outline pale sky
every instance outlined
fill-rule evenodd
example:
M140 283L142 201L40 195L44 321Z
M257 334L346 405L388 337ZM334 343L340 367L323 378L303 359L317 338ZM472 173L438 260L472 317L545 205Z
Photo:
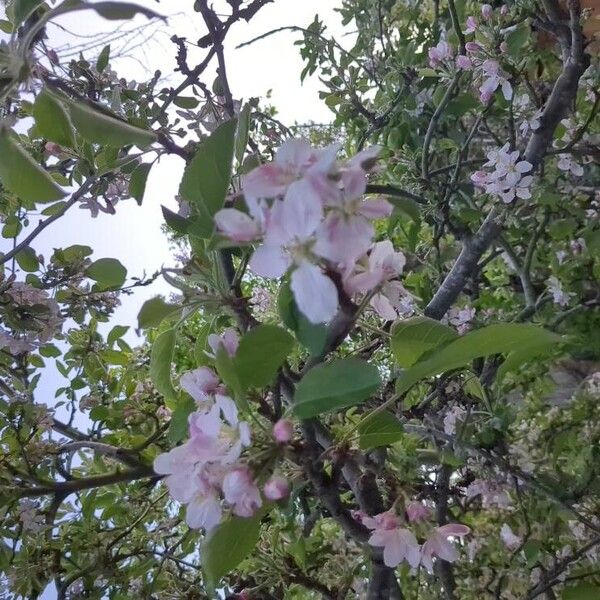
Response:
M332 114L318 97L319 83L316 77L308 78L302 85L298 77L303 67L298 48L292 44L301 34L290 32L282 32L237 51L235 46L273 29L289 25L308 26L317 12L338 42L345 45L339 15L333 10L341 4L341 0L276 0L260 10L250 23L240 22L230 30L225 45L226 59L230 84L234 97L244 99L254 96L264 96L272 89L271 103L279 109L278 118L288 125L298 122L331 122ZM119 259L127 268L130 276L149 274L164 265L173 264L167 241L160 230L163 220L160 208L161 203L176 209L175 198L184 162L179 157L165 157L151 171L142 208L132 200L118 203L115 216L101 214L95 219L90 219L89 212L75 208L43 232L32 244L37 252L49 256L54 247L65 247L72 244L87 244L94 248L93 258L112 257ZM151 0L137 0L142 4L168 17L168 24L153 29L152 37L141 45L136 41L143 38L143 32L133 32L134 40L127 56L114 62L111 67L127 79L145 80L157 69L162 71L166 85L180 81L181 74L173 73L175 49L169 38L173 33L193 41L205 34L200 15L192 10L193 0L171 0L158 3ZM149 287L138 289L134 295L122 297L123 303L111 320L110 327L116 324L131 325L127 340L133 344L140 341L133 332L138 312L144 300L158 293L169 293L170 289L164 282L158 282ZM68 30L84 36L116 30L119 24L113 21L103 21L90 10L63 17L58 22ZM50 361L36 394L36 400L53 407L54 391L62 380ZM58 27L50 25L48 29L48 47L60 48L85 42L87 38L77 39ZM52 584L41 597L45 600L55 600L56 592ZM9 250L13 242L0 237L0 250ZM86 58L94 59L101 48L83 52ZM202 79L210 85L214 76L214 69ZM224 0L215 0L215 6L228 8ZM139 18L140 25L146 22Z

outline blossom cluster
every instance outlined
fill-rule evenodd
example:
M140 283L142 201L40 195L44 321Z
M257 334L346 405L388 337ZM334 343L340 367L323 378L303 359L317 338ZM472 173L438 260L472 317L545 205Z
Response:
M262 505L262 497L250 467L241 460L242 451L251 445L249 424L240 419L236 405L214 371L206 366L182 374L180 385L196 402L198 409L188 417L189 439L181 445L157 457L154 462L154 472L166 476L164 480L173 499L186 505L186 523L192 528L210 530L222 520L224 504L228 506L233 514L242 517L252 517ZM228 330L222 336L212 335L209 339L210 348L216 353L221 346L231 356L237 351L238 339L233 330ZM263 490L268 500L279 500L286 497L289 491L287 480L273 475L265 484Z
M259 243L248 264L254 273L265 278L277 279L289 273L290 286L299 310L313 323L329 322L337 313L341 289L351 296L373 294L372 306L384 319L392 319L406 309L406 292L398 281L391 281L400 275L405 263L404 254L395 251L390 242L373 243L375 233L373 221L390 215L393 207L384 199L365 199L368 172L372 169L380 149L373 147L361 152L342 165L335 159L340 146L335 144L323 149L313 149L305 139L289 139L277 150L273 162L257 167L242 180L242 189L248 213L231 207L223 209L215 215L217 230L234 243Z
M4 304L5 310L2 320L10 327L11 331L0 328L0 348L6 348L10 354L16 355L31 351L41 343L49 342L61 328L64 320L61 314L58 303L44 290L39 289L23 282L13 282L0 296L0 303Z
M433 528L424 543L420 546L414 533L404 525L403 520L392 510L371 517L361 512L355 513L355 517L372 532L368 542L371 546L383 548L384 564L393 569L405 560L413 568L423 565L430 573L433 569L433 558L438 557L449 562L455 562L459 556L457 550L449 538L462 537L470 533L470 528L464 525L455 523ZM412 523L427 520L431 515L431 510L420 502L410 502L406 508L406 519Z
M483 170L477 171L470 177L474 184L485 189L486 193L499 196L503 202L510 203L517 197L523 199L531 198L530 187L534 177L525 174L532 170L533 166L529 161L519 159L519 150L510 151L508 143L499 149L491 150L487 155L488 161L482 166L495 168L491 173Z

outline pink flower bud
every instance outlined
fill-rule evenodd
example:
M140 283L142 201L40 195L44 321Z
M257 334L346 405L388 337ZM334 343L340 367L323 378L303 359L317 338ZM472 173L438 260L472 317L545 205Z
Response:
M465 34L474 33L478 27L478 23L474 16L469 16L466 22L467 28L464 32Z
M290 494L290 487L288 482L285 478L278 476L272 476L265 484L263 490L265 496L268 500L277 501L284 499Z
M473 53L478 52L482 50L482 48L480 44L476 42L467 42L465 45L467 52Z
M273 436L278 443L284 444L288 442L292 439L293 435L293 424L289 420L285 419L281 419L275 423L273 427Z
M502 16L506 16L509 12L509 9L507 5L503 5L500 9L500 13Z
M483 4L481 8L481 12L483 17L487 20L488 20L492 17L493 13L493 9L491 5L489 4Z
M47 142L44 147L45 149L50 155L58 157L62 155L63 154L63 150L60 145L57 144L53 142Z
M459 69L468 70L472 68L472 62L470 58L465 55L458 55L456 59L456 64Z
M410 522L420 521L429 519L432 513L431 510L420 502L415 501L408 504L406 508L406 513L407 517Z

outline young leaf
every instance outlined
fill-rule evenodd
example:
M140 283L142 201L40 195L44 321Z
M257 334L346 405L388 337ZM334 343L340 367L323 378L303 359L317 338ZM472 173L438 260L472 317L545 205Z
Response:
M457 338L458 334L451 328L427 317L419 316L396 322L393 326L391 332L391 348L397 363L402 367L409 367L416 363L426 352L436 349Z
M196 153L186 168L180 185L179 192L183 199L189 202L200 221L194 233L200 237L209 237L214 230L213 217L223 206L230 182L234 148L234 139L236 127L236 120L232 119L222 124L206 139L200 144Z
M99 55L96 64L96 68L99 73L102 73L108 65L110 58L110 52L111 48L110 45L106 45L102 50Z
M11 20L15 28L23 23L26 19L42 2L42 0L14 0L7 9L7 15Z
M562 340L559 336L536 326L525 324L495 324L487 327L470 332L443 347L401 374L396 383L396 390L398 394L403 393L420 380L468 365L474 359L495 354L502 354L511 352L534 342L551 346L555 345Z
M56 184L47 172L41 168L12 136L10 130L4 127L0 127L0 180L5 188L26 202L33 203L51 202L64 197L65 193Z
M138 328L145 329L156 327L168 316L179 310L182 307L165 302L161 296L157 296L146 301L143 305L138 315Z
M403 435L403 428L401 423L394 415L387 411L381 412L373 412L361 421L358 427L359 437L359 448L366 449L393 444L401 439Z
M171 416L167 437L172 444L176 444L185 438L188 432L188 416L197 409L195 401L190 396L186 396L178 402L176 407Z
M72 125L68 114L63 105L58 101L44 89L43 89L37 97L33 106L33 115L36 123L37 131L45 138L60 145L75 148L75 139Z
M234 358L234 367L241 385L245 389L251 386L264 387L272 381L280 367L293 348L294 342L293 337L282 328L272 325L261 325L250 330L241 340Z
M156 140L156 134L152 131L135 126L92 105L71 99L61 93L53 91L52 94L65 105L69 112L73 124L76 130L83 139L89 142L108 146L121 147L134 144L141 148L145 148Z
M143 199L146 187L147 179L153 163L142 163L134 169L131 175L129 183L129 192L136 201L138 205L142 204Z
M174 98L173 103L177 106L181 108L188 109L193 109L197 107L199 103L199 99L192 97L178 96Z
M213 591L222 577L234 569L254 548L259 538L261 518L258 514L257 516L250 518L233 517L223 522L210 532L203 543L200 552L202 563L202 567L208 587Z
M154 342L152 348L150 362L150 376L156 388L165 398L166 405L170 408L174 408L176 393L171 380L171 366L176 338L176 330L172 328L161 333Z
M358 404L373 394L380 385L380 376L376 367L360 359L350 357L336 360L316 366L308 372L296 386L294 412L299 418L309 418L323 413Z
M117 260L112 258L103 258L92 263L86 270L86 276L96 281L99 287L103 289L114 288L118 288L122 286L126 279L127 271L125 267Z
M39 263L35 251L29 246L24 248L15 255L16 262L23 271L29 272L33 272L37 271L39 267Z

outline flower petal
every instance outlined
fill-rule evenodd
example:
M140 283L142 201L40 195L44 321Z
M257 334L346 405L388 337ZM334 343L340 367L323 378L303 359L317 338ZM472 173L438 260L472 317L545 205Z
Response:
M299 309L312 323L320 323L327 322L337 314L338 303L338 294L334 283L323 273L319 267L304 260L297 269L292 272L290 286Z

